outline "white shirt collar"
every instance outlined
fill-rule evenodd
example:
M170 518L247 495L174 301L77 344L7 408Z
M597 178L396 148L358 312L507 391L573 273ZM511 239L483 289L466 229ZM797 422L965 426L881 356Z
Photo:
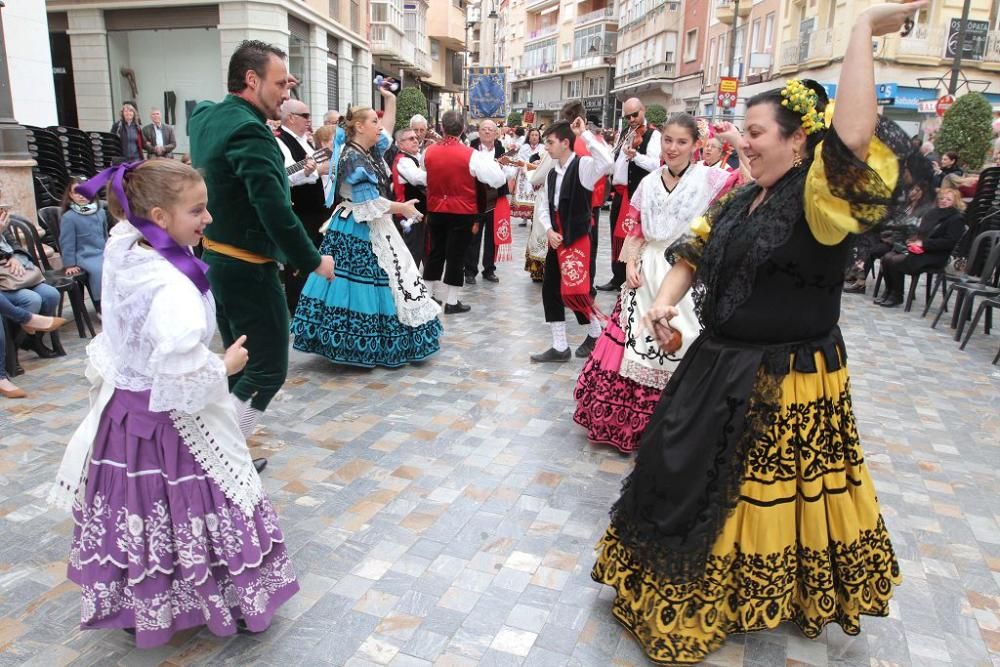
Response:
M560 174L564 174L566 170L571 164L576 157L575 153L571 153L568 160L566 161L565 165L561 165L557 162L554 167L555 171Z
M299 135L283 124L281 125L282 129L286 131L294 137L300 140L304 140L306 134Z

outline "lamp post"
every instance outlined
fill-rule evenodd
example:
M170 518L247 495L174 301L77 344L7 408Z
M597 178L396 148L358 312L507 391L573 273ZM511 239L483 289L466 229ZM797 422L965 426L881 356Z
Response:
M6 45L2 15L0 11L0 161L17 160L32 160L27 148L26 134L23 127L18 124L14 117ZM0 0L0 10L5 6L5 2Z
M736 44L737 34L739 19L740 0L733 0L734 10L732 33L729 46L730 76L738 76L736 72L736 57L737 59ZM734 106L723 110L723 115L735 115L735 102Z

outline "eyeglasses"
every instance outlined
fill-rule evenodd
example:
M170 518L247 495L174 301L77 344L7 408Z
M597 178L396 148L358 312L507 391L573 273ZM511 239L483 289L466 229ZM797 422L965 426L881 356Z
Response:
M298 116L304 119L310 119L311 114L310 113L306 113L290 112L290 115Z
M629 120L637 118L639 116L640 110L629 114L625 114L625 119Z

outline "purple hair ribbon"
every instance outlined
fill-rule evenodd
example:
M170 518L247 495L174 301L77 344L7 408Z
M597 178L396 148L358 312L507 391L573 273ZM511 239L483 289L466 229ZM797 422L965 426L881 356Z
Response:
M78 192L89 199L96 199L98 191L108 184L120 203L130 223L137 228L157 253L187 277L204 295L210 288L206 274L209 267L206 263L195 257L190 248L179 244L163 229L151 221L132 213L123 186L124 175L139 166L141 161L113 166L105 169L76 187Z

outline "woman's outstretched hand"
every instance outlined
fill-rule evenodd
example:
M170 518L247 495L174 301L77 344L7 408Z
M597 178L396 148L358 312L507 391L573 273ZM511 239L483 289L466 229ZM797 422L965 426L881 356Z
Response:
M907 19L913 17L919 9L928 6L930 0L915 0L910 2L894 3L882 3L871 6L859 15L858 21L867 21L873 37L887 35L899 32L903 27Z

